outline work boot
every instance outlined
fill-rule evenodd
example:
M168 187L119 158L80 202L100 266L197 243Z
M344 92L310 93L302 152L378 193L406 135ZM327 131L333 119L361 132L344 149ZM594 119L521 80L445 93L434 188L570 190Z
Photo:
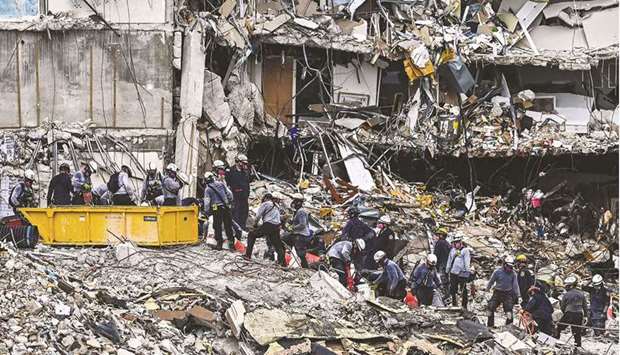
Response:
M216 243L215 250L222 250L223 244L223 242L219 241Z
M506 320L506 325L509 325L513 323L513 317L512 312L505 312Z

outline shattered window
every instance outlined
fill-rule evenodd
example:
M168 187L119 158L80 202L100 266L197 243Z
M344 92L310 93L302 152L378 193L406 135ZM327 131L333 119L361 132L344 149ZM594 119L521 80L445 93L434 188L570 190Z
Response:
M0 20L5 19L10 19L26 17L31 17L39 15L39 0L0 0Z

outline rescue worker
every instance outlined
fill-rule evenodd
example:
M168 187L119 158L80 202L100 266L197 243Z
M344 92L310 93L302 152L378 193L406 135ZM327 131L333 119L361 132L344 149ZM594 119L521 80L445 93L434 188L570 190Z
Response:
M178 168L173 162L167 165L164 178L162 179L163 205L164 206L175 206L180 204L180 191L183 186L183 182L179 179L178 174Z
M546 294L542 290L540 284L536 283L535 285L532 285L528 291L529 295L528 301L522 311L528 312L536 323L536 327L535 330L551 336L553 335L552 315L554 310L552 305Z
M449 294L449 290L446 288L449 284L449 280L446 271L447 263L451 249L450 243L446 241L446 233L440 232L442 233L437 233L437 239L434 244L433 250L433 254L437 256L437 267L438 276L440 280L441 289L444 294Z
M221 160L214 160L212 166L215 174L218 180L226 182L226 172L225 163Z
M59 168L59 173L50 180L47 197L47 206L56 206L71 205L72 191L73 190L71 181L70 168L68 163L62 163Z
M35 174L33 170L28 169L24 171L23 180L13 187L10 194L9 199L9 204L13 209L14 214L17 215L18 213L18 208L27 207L36 207L34 199L34 194L32 186L35 180Z
M366 241L370 240L374 235L374 231L365 223L358 218L359 214L359 210L356 206L351 206L347 211L348 219L342 231L341 236L342 240L350 240L363 239Z
M584 317L587 313L588 304L584 293L576 289L577 278L573 276L569 276L564 281L566 291L563 295L560 301L560 308L563 313L562 317L558 323L555 334L555 337L559 339L561 332L570 326L575 341L575 345L579 347L581 346L582 328Z
M535 277L532 271L528 268L527 261L527 257L523 254L519 254L515 259L518 278L517 280L518 282L521 300L521 306L523 309L529 300L529 290L535 283Z
M308 263L306 257L306 253L312 238L312 232L309 225L309 213L303 208L304 196L300 193L295 193L292 197L291 207L295 210L291 225L290 231L283 236L283 241L292 248L294 247L297 254L300 259L301 267L304 268L308 268Z
M280 236L280 225L281 223L280 208L277 203L277 199L270 193L266 193L263 198L262 202L257 211L256 220L253 230L249 232L247 246L245 256L247 259L251 259L252 253L256 238L260 237L264 237L268 240L270 244L275 250L277 254L277 261L281 266L285 266L285 257L284 248ZM261 225L258 225L259 221L263 221Z
M448 274L450 283L450 292L453 306L457 306L457 295L460 289L461 295L461 306L463 309L467 309L468 301L468 295L467 284L468 280L471 275L471 270L470 266L471 258L469 248L465 247L461 233L454 235L452 239L452 247L449 254L446 269L446 274Z
M592 285L583 286L583 290L589 293L590 301L590 310L589 317L590 323L594 330L595 335L603 335L605 331L606 312L610 301L610 291L604 286L603 277L599 274L595 274L592 279Z
M163 195L162 184L162 177L160 173L156 169L150 168L147 170L145 179L144 179L141 191L140 202L144 203L145 202L151 205L157 205L158 197Z
M379 267L374 261L374 254L380 250L384 251L388 257L394 257L394 243L395 235L390 226L391 224L391 219L388 214L381 216L377 222L376 235L375 237L368 240L367 243L366 254L364 264L365 269L375 270Z
M74 205L83 205L86 203L85 198L85 194L91 192L92 188L91 175L97 172L98 167L96 162L92 161L86 163L82 163L81 168L73 174L72 181L73 192L72 203Z
M514 257L508 255L504 260L502 267L495 270L488 282L486 288L488 292L493 287L493 293L488 305L488 312L487 327L494 327L494 314L497 307L501 304L505 313L506 319L506 325L513 323L513 307L517 302L519 298L519 287L516 273L514 270Z
M242 230L246 229L246 224L248 216L249 206L248 202L250 189L250 176L248 170L249 169L247 156L240 154L235 157L236 164L226 170L225 180L233 195L232 217L235 222L240 228L239 230L235 231L237 239L241 237Z
M92 191L93 201L93 205L110 205L111 203L111 199L110 194L108 190L107 184L102 184L95 187Z
M410 279L410 286L414 293L417 297L420 305L432 305L434 293L435 289L439 288L441 283L438 276L436 267L437 263L437 256L433 254L428 254L425 262L421 263L415 269L412 273Z
M126 206L135 206L134 197L134 190L130 180L132 173L130 167L126 165L122 165L121 170L116 176L112 175L111 179L115 178L117 179L116 183L118 187L112 196L112 201L113 205Z
M407 283L404 274L398 265L387 257L384 251L379 251L375 253L374 258L378 265L382 268L382 273L373 282L373 286L376 287L378 296L385 296L402 301L406 295L406 285Z
M204 176L206 183L204 194L204 202L205 214L213 216L213 225L216 242L217 242L216 249L221 250L223 245L222 230L222 224L226 234L228 245L231 250L234 248L234 239L232 227L231 207L233 200L233 195L224 182L217 180L212 172L206 172Z
M329 263L338 275L339 281L341 284L351 290L353 289L353 280L350 269L352 262L356 267L356 271L359 272L358 266L360 266L359 262L366 245L365 241L361 239L357 239L353 242L346 240L337 242L332 245L327 252L327 256L329 259Z

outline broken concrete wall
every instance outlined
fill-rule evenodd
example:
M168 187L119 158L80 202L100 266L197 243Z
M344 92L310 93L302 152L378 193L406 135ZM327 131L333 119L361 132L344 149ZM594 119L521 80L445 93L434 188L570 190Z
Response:
M372 65L366 62L360 63L351 62L345 65L334 65L333 74L333 84L334 98L337 103L364 102L361 106L368 106L377 105L378 89L378 79L379 71L378 67Z
M167 0L151 0L147 1L141 0L137 1L115 0L109 0L107 1L92 1L90 2L106 21L113 23L129 23L133 24L148 23L162 23L166 22L166 6ZM64 12L75 18L84 18L93 15L93 11L82 1L66 0L48 0L47 5L48 10L53 13Z
M122 38L109 31L21 32L16 31L0 31L0 62L6 65L5 70L0 71L0 127L36 127L46 118L68 122L73 122L91 119L100 127L171 128L172 114L173 70L170 59L172 35L166 32L154 31L140 31L122 32Z

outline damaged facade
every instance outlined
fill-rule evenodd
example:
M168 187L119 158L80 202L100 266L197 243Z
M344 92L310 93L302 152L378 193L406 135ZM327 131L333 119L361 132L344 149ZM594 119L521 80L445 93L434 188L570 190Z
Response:
M561 290L564 276L574 273L588 283L596 269L608 278L618 276L618 152L618 2L605 0L561 1L502 0L474 3L458 1L190 0L6 0L0 6L0 216L12 215L7 196L26 168L37 172L36 199L44 207L48 182L63 161L77 171L81 162L93 159L102 167L93 184L102 184L123 165L131 166L137 191L147 170L175 163L188 178L182 197L202 197L203 176L219 158L232 167L238 154L247 152L254 167L250 209L255 209L265 192L282 192L287 208L294 193L302 192L314 220L313 229L327 242L336 238L346 219L343 210L350 205L363 206L371 225L383 214L393 215L401 250L395 258L408 274L432 248L433 234L461 232L475 252L473 265L480 271L470 313L451 307L409 309L401 304L350 293L323 271L283 270L264 262L249 262L201 245L175 250L150 250L124 245L130 255L120 254L118 247L79 250L41 247L32 252L0 251L0 288L12 291L0 297L0 318L11 319L0 328L12 337L0 345L0 353L166 353L287 354L316 352L323 348L342 353L532 353L538 350L556 354L572 351L572 339L527 335L521 325L492 330L478 323L486 313L484 281L504 254L526 253L536 259L537 277ZM605 337L587 337L584 353L617 351L617 321L609 319ZM43 319L54 319L44 334L37 334ZM613 281L612 309L617 313L617 282ZM544 207L532 213L533 199L545 199Z

